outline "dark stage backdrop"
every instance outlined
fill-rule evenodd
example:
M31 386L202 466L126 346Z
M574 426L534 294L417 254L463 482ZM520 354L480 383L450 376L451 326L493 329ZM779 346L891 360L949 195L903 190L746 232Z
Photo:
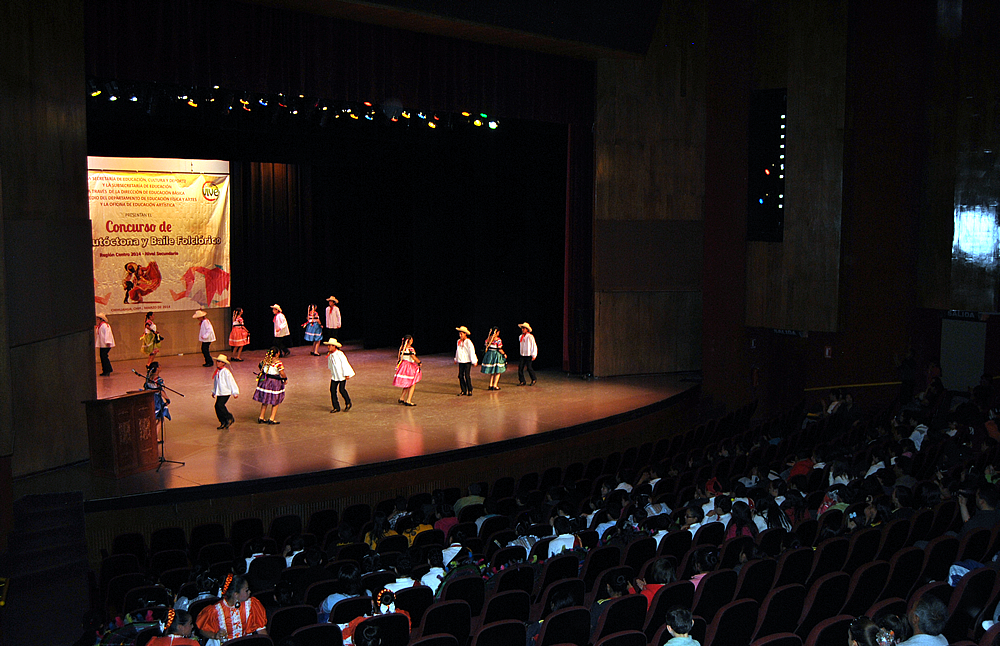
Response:
M347 136L327 131L235 132L135 121L92 109L87 141L91 155L214 158L233 161L232 246L232 305L243 307L253 349L271 344L270 304L279 302L299 343L308 303L324 307L329 294L339 298L345 324L341 340L363 342L366 347L396 347L402 334L414 334L417 351L425 353L451 352L458 324L470 327L478 346L491 325L499 325L510 357L517 358L517 323L530 321L541 349L538 366L554 368L562 366L567 126L518 121L503 122L499 130L411 131L358 130Z

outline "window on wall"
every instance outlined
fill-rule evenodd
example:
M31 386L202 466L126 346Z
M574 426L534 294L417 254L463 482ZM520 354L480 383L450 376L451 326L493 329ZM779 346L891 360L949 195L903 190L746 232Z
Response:
M748 208L747 236L750 241L782 242L783 236L785 195L786 117L787 93L785 89L755 90L751 101L748 131Z

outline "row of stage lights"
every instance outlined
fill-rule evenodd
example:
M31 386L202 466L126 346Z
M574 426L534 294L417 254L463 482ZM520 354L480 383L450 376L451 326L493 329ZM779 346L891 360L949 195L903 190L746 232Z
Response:
M381 104L363 102L329 101L314 97L229 91L216 86L211 90L192 88L165 87L157 84L127 84L114 81L100 82L91 79L87 83L88 96L95 101L103 100L109 103L124 101L145 105L147 114L153 116L154 112L167 106L185 106L190 109L211 110L218 114L233 114L262 112L270 115L273 122L283 117L316 119L320 127L327 127L337 120L354 121L380 121L407 126L416 125L430 129L450 129L457 125L467 125L494 130L499 128L499 120L482 113L464 111L459 114L406 110L399 101L391 99Z

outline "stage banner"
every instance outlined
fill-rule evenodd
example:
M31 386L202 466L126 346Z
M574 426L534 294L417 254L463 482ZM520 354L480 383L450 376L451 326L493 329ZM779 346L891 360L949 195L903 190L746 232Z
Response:
M229 228L230 206L230 182L228 162L196 160L113 158L90 157L88 178L90 216L92 221L95 310L109 314L171 310L189 310L228 307L230 296Z

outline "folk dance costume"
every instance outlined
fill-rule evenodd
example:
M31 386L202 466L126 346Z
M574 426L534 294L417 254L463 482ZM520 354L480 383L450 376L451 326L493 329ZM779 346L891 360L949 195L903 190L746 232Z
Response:
M486 374L499 374L506 371L507 360L502 351L502 340L498 337L488 345L481 365L481 373Z
M335 297L331 296L327 299L328 305L325 311L325 334L329 337L333 337L341 327L342 323L341 313L338 305L339 301Z
M110 349L115 346L114 336L105 314L102 313L95 315L100 321L95 332L95 347L99 348L100 359L102 368L101 376L109 376L113 372L113 368L109 358Z
M287 337L290 335L287 320L278 304L272 305L272 311L276 310L274 314L273 323L273 327L275 343L280 352L280 357L288 356L290 352L287 347Z
M147 642L147 646L201 646L199 642L190 638L177 635L163 635L153 637Z
M464 395L471 396L473 392L471 377L471 367L479 362L476 354L474 344L467 338L469 334L468 329L463 326L455 329L466 334L466 338L460 338L457 342L455 360L459 368L458 377L461 391L460 395Z
M305 341L310 343L322 339L322 328L320 324L320 317L317 311L311 309L308 313L304 336Z
M197 627L204 633L218 633L220 628L226 630L226 637L221 641L209 639L207 645L217 644L257 632L267 627L267 621L266 612L262 604L255 597L250 597L246 602L236 607L231 606L223 600L213 605L205 607L199 614L196 621Z
M164 381L162 377L156 377L154 381L148 377L145 382L143 388L147 390L154 390L154 415L157 420L167 419L168 420L172 419L168 408L169 400L165 400L163 396L163 391Z
M352 404L351 400L346 388L346 381L356 374L347 359L345 354L339 349L343 346L335 339L331 339L323 343L332 347L333 351L328 354L328 366L331 376L330 392L332 407L331 413L335 413L341 410L337 393L338 389L345 402L345 411L351 410Z
M281 379L280 373L283 369L283 364L275 359L273 363L267 364L263 361L259 364L260 372L257 386L252 399L262 404L276 406L283 402L285 395L285 381Z
M231 371L228 366L229 362L226 356L220 354L215 360L226 365L217 368L213 376L213 389L212 394L215 399L215 411L220 424L219 430L227 429L235 420L234 416L228 411L227 404L231 396L239 396L239 388Z
M151 319L146 319L144 333L140 338L143 353L151 356L158 353L163 336L158 335L155 323Z
M530 385L536 384L536 376L532 364L533 360L537 357L537 346L533 336L531 326L526 322L519 325L522 331L519 342L520 359L518 369L519 385L526 385L524 376L525 368L531 380Z
M407 388L421 381L422 377L421 370L415 359L416 353L412 348L408 348L402 351L394 375L393 386L400 388Z
M207 314L204 310L199 310L194 313L193 318L197 319L201 319L199 334L199 340L201 343L201 349L205 360L204 367L213 367L214 365L210 352L210 346L212 342L217 341L212 324L207 318Z
M229 338L229 345L233 348L242 347L249 344L249 333L244 323L242 316L236 315L233 319L231 332Z

